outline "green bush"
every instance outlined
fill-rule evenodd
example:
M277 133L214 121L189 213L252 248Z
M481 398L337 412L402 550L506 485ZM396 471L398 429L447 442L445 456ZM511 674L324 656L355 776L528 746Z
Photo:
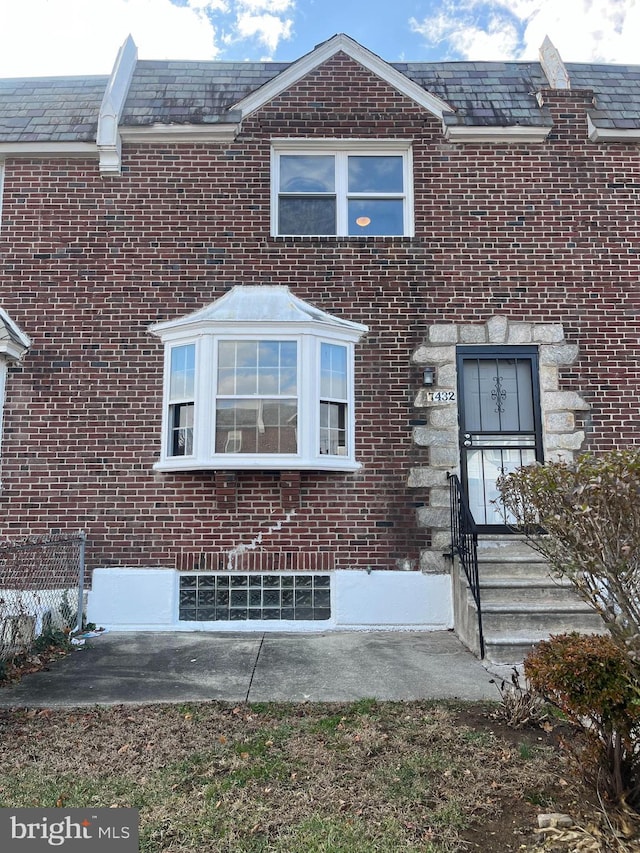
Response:
M640 812L640 754L638 747L640 736L640 686L636 680L634 667L625 653L609 636L572 634L552 636L548 641L541 641L525 660L525 673L532 687L548 701L560 708L570 722L582 732L584 747L580 754L580 762L586 775L614 801L627 804Z
M48 628L39 635L34 641L31 648L31 652L39 653L52 648L60 648L65 649L70 648L70 641L67 633L58 629Z

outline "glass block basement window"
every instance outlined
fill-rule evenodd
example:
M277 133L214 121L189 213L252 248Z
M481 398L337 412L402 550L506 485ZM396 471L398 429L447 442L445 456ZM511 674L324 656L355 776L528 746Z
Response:
M180 575L179 606L179 621L305 620L328 620L331 616L330 574L271 574L250 573L194 574Z

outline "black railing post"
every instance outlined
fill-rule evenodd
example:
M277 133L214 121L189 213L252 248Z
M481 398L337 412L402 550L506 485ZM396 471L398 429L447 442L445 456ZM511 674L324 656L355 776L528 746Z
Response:
M457 474L447 473L450 489L451 539L451 556L458 555L462 566L477 609L478 634L480 657L484 658L485 650L484 643L477 549L478 536L477 528Z

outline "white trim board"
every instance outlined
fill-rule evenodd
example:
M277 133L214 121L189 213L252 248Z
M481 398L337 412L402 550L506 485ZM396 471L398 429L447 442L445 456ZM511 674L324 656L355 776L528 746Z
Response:
M243 117L248 116L289 88L336 54L342 52L410 99L438 118L442 118L444 113L455 112L450 105L412 81L385 61L345 34L340 33L327 40L293 63L284 71L249 95L230 107L240 110Z

